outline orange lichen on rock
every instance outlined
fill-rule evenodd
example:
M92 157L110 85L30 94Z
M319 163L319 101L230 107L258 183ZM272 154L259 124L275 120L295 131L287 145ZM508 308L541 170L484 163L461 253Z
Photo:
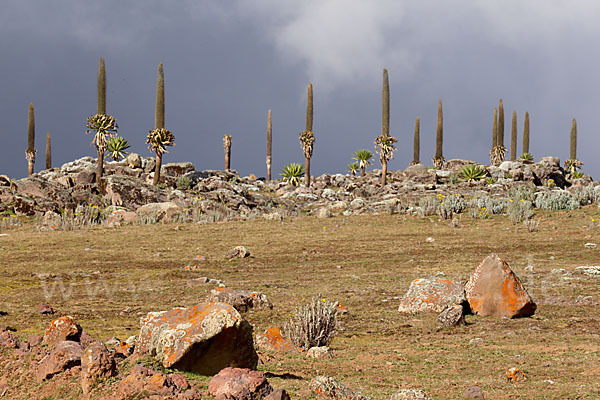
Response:
M45 331L43 342L52 348L57 342L66 340L79 341L82 332L82 328L75 321L71 316L63 316L50 322Z
M509 318L530 316L534 314L537 306L529 295L519 279L504 261L493 253L485 259L473 272L465 287L466 296L472 311L476 314L483 316L505 317Z
M264 333L256 335L256 344L261 348L265 350L278 351L296 351L298 350L288 339L284 338L279 328L267 328Z
M411 282L409 289L402 299L398 311L405 313L432 312L441 312L448 307L460 304L465 301L463 285L457 282L445 279L435 278L420 278Z
M511 383L513 383L524 382L527 378L524 372L521 370L517 368L514 367L509 369L506 372L506 382Z

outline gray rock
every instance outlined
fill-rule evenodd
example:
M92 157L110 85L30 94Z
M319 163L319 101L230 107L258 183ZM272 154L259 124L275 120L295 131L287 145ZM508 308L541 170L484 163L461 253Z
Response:
M354 210L357 209L364 207L366 204L365 200L362 198L356 198L350 202L350 208Z
M141 169L142 167L142 158L139 154L135 153L129 153L126 158L125 160L129 168L136 169Z
M232 249L226 252L225 254L225 258L230 260L236 258L245 258L250 256L251 254L249 250L248 250L243 246L237 246Z
M415 389L401 389L390 396L390 400L432 400L423 390Z
M462 304L466 301L464 292L464 288L461 283L445 279L437 278L421 278L413 281L410 286L407 292L402 298L398 311L404 313L436 312L439 313L445 310L447 307Z
M441 326L445 327L449 327L463 325L465 324L464 314L464 310L463 306L459 304L459 305L452 306L447 308L438 315L438 321Z
M332 217L332 213L331 212L328 208L322 207L324 208L319 208L316 212L316 216L319 218L328 218Z
M463 398L472 399L484 399L484 394L480 387L478 386L471 386L466 389L463 393Z

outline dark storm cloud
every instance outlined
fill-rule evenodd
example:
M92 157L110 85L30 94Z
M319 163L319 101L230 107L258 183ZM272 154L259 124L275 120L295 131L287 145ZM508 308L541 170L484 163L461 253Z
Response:
M27 106L30 101L36 105L37 147L43 154L45 131L52 132L54 165L95 153L85 132L85 119L96 110L95 83L98 58L105 57L108 77L108 111L118 119L121 134L132 143L132 150L148 156L144 136L153 125L155 72L159 62L165 63L167 127L175 132L177 144L165 158L165 162L190 160L200 169L222 168L222 135L229 132L233 137L232 167L244 174L264 175L266 115L269 108L273 109L275 172L288 162L302 160L297 134L303 129L306 85L312 80L315 88L315 145L313 173L343 172L356 148L370 148L380 129L380 93L382 68L389 68L391 87L391 131L399 140L399 148L390 168L405 168L412 156L412 132L416 115L422 118L422 161L432 158L438 97L444 101L445 156L486 162L491 139L492 110L503 97L509 128L512 109L517 110L520 135L525 111L531 114L531 151L537 159L547 154L567 158L571 118L577 118L579 130L579 158L585 163L584 169L598 178L600 163L594 153L600 142L594 127L600 123L597 94L599 61L595 52L600 30L593 21L600 8L595 2L536 2L508 0L503 2L447 1L348 0L158 1L22 1L4 1L0 18L1 79L0 106L1 128L0 173L22 178L27 170L25 158ZM40 153L37 170L44 164Z

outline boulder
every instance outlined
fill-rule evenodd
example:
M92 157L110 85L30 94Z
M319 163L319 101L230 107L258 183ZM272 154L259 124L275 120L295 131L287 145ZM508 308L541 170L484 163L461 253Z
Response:
M138 220L138 216L135 212L121 209L117 209L112 211L107 217L105 221L105 224L110 227L118 226L128 224L133 224Z
M91 169L86 169L79 172L74 178L74 184L76 185L80 185L91 184L95 182L96 178L96 171L97 170L89 168Z
M411 284L407 292L402 298L398 311L404 313L435 312L440 313L450 306L454 306L465 302L465 298L463 285L458 282L434 277L435 278L422 278L414 280Z
M19 347L20 343L19 339L13 334L8 330L2 330L0 333L0 346L7 348L14 349Z
M182 210L176 203L172 202L161 202L159 203L152 203L146 204L140 207L136 210L136 214L143 217L154 217L158 221L164 220L167 221L171 221L177 217L181 214Z
M252 308L267 308L272 309L273 305L264 294L258 292L230 289L232 288L217 288L212 289L206 301L220 302L232 305L237 310L240 312L246 312Z
M265 396L265 400L291 400L291 399L288 393L283 389L274 389L266 398Z
M163 175L178 176L195 171L194 165L190 162L180 162L178 163L169 163L161 165L161 174Z
M325 207L323 207L316 210L315 215L319 218L328 218L333 216L332 212L327 208Z
M155 371L138 364L132 368L128 376L119 383L116 398L121 400L156 398L151 396L161 396L157 398L164 398L172 400L201 400L201 394L195 389L184 390L178 387L177 377L175 380L169 376L161 372Z
M203 375L212 375L227 367L256 368L258 361L258 357L254 348L252 336L252 326L230 305L222 303L201 303L195 306L187 308L176 308L170 311L156 312L150 313L141 319L141 329L137 339L135 353L140 354L149 354L161 361L164 367L184 370L191 370Z
M273 389L262 372L252 370L243 368L225 368L212 378L208 385L208 393L213 396L217 400L226 400L230 399L243 400L260 400L265 398Z
M81 358L83 354L83 348L80 343L69 341L58 341L54 346L50 353L47 355L39 362L36 374L38 381L42 381L66 370L72 368L81 364Z
M328 346L320 346L318 347L312 347L307 351L306 356L310 358L317 359L329 359L333 358L333 354L331 350Z
M112 377L116 374L116 364L113 354L106 347L103 343L95 342L88 346L85 350L81 358L81 382L83 393L87 395L92 387L102 380Z
M505 317L509 318L530 316L534 314L537 306L525 289L519 279L509 267L507 263L495 254L486 257L482 262L472 273L469 280L465 286L465 293L471 309L474 313L483 316Z
M0 186L10 186L11 182L10 178L8 176L4 175L0 175Z
M129 153L125 159L125 161L128 167L134 169L141 169L142 167L142 159L140 155L136 153Z
M390 400L432 400L423 390L417 389L401 389L390 396Z
M106 196L112 205L124 207L128 209L134 210L144 204L160 202L166 200L166 194L158 187L146 184L140 180L136 178L123 175L111 175L105 177L106 185Z
M298 351L298 348L292 344L289 340L283 337L279 328L267 328L264 333L256 334L256 345L261 349L269 351Z
M232 249L226 252L224 256L226 259L243 258L249 257L251 254L249 250L248 250L243 246L237 246Z
M468 165L480 165L476 161L460 159L453 159L446 161L444 165L444 169L447 170L455 172L459 172L462 168Z
M43 315L54 314L55 312L51 305L44 303L42 303L38 305L38 313L42 314Z
M438 315L438 321L441 326L445 327L449 327L461 325L465 324L464 314L464 310L463 306L459 304L460 305L451 306L447 308Z
M73 318L69 316L64 316L50 322L45 331L43 342L51 348L57 343L61 341L71 341L78 342L81 336L82 330L81 326L75 322Z

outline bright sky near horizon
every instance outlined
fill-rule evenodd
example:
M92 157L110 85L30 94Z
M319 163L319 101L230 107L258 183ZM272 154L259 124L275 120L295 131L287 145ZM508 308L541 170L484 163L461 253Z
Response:
M46 131L51 131L55 167L85 155L96 156L84 127L87 117L96 112L96 76L99 57L105 57L107 73L107 112L117 118L120 134L131 142L131 150L150 157L144 141L154 122L154 104L157 64L164 62L166 99L166 127L173 131L177 142L163 162L192 161L198 170L223 168L222 134L232 134L232 167L242 174L266 175L265 148L267 109L273 109L273 171L278 173L284 164L303 160L298 135L304 129L306 86L312 81L315 99L314 128L316 139L311 167L313 174L345 172L353 152L361 147L374 151L373 141L381 129L381 79L383 67L389 70L391 93L391 134L400 141L390 169L404 169L412 159L412 138L416 116L421 117L421 159L429 165L434 152L437 103L441 97L444 107L444 154L446 159L463 158L489 164L493 109L502 97L506 115L505 145L510 141L510 115L517 110L520 154L524 113L531 115L531 152L536 159L549 155L568 158L571 119L578 119L578 158L584 162L583 170L600 179L600 136L594 127L600 126L600 73L600 55L594 50L600 40L600 3L595 1L521 0L489 1L353 0L183 0L105 1L78 0L4 0L0 17L1 82L0 99L0 173L19 178L26 176L27 112L30 101L35 105L37 162L36 170L43 168Z

